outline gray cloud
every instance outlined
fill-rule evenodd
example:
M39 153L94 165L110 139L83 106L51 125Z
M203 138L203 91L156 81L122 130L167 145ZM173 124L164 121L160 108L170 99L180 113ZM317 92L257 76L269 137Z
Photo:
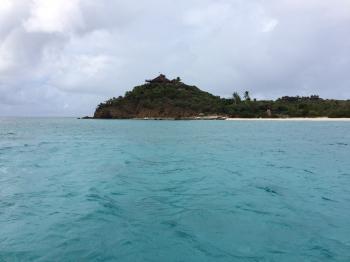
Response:
M1 0L0 5L0 115L74 115L91 114L98 103L111 96L117 96L146 79L163 71L171 77L181 76L185 82L196 85L217 95L228 96L234 91L250 90L253 96L260 98L273 98L283 95L307 95L316 93L325 97L350 98L350 81L348 75L350 67L350 3L346 0L324 1L279 0L261 0L246 1L238 0L181 0L177 1L163 0L138 1L80 0Z

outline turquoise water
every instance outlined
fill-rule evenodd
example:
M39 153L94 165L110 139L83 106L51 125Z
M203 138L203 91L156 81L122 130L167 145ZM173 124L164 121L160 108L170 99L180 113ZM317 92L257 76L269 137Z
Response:
M350 122L321 122L151 121L121 121L58 119L14 119L0 119L0 261L350 261Z

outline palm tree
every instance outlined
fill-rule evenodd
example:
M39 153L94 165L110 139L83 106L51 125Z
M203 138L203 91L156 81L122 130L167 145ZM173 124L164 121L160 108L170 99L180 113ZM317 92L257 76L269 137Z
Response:
M250 98L249 91L245 91L244 95L244 99L247 101L248 101L252 100Z
M241 99L240 95L236 92L234 92L233 95L233 99L235 104L237 104L241 103Z

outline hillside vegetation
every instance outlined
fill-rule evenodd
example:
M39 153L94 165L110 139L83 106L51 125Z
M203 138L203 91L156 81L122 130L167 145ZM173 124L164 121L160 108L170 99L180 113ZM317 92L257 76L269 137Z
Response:
M104 118L108 119L113 118L119 119L138 118L170 118L183 119L201 116L215 115L229 117L256 118L263 118L270 117L274 118L285 117L322 117L339 118L350 117L350 100L338 100L322 99L315 95L308 97L283 97L274 101L270 100L261 100L251 99L248 92L245 92L243 99L238 93L234 93L232 98L222 98L203 91L196 87L187 85L181 82L179 78L171 81L166 79L164 75L160 75L164 77L160 80L149 80L147 84L137 86L131 91L126 92L125 97L112 98L105 102L98 105L93 118Z

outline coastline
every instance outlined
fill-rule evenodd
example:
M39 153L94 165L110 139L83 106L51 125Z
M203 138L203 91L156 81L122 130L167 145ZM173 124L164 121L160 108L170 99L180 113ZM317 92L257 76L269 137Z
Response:
M166 118L160 117L156 117L134 118L115 118L109 119L89 117L82 117L77 119L82 119L105 120L143 120L150 121L148 120L167 121L165 120L172 121L184 120L187 121L305 121L328 122L350 122L350 118L330 118L326 117L304 118L297 117L281 118L232 118L220 116L207 116L203 117L199 117L179 118L174 118L170 117Z
M343 121L345 122L350 121L350 118L331 118L325 117L307 118L296 118L290 117L292 118L227 118L224 120L231 121L329 121L334 122Z

